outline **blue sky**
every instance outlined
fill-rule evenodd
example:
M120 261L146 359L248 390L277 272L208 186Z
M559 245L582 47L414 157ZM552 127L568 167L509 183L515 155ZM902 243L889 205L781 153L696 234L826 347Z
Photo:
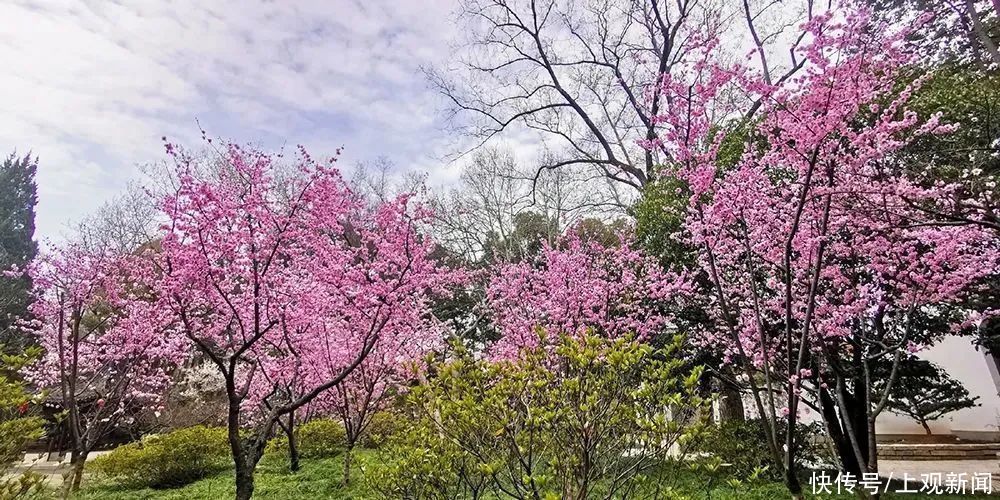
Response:
M455 148L441 118L442 99L428 88L419 67L446 63L455 28L452 2L415 1L216 2L192 0L136 2L34 1L8 0L0 4L0 61L4 61L0 90L0 151L31 151L39 156L38 237L58 238L70 222L92 211L140 174L136 165L165 159L160 138L166 135L178 143L199 147L198 120L210 135L272 146L303 144L317 157L345 145L345 164L385 155L401 169L428 172L431 183L446 183L458 175L459 165L442 159Z

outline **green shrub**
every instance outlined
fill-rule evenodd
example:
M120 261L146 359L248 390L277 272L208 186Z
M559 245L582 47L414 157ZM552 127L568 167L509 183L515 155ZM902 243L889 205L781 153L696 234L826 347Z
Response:
M328 418L317 418L300 425L295 429L297 446L301 458L328 458L336 456L342 452L346 445L346 433L341 423ZM270 440L265 451L265 456L272 458L282 458L288 456L288 446L287 437L282 434Z
M335 456L342 452L346 444L346 433L341 423L327 418L309 420L298 429L298 442L300 453L303 458L326 458Z
M462 498L480 498L486 489L487 478L476 460L461 450L457 445L442 437L427 419L420 419L404 432L400 432L385 441L377 454L377 458L362 468L367 487L379 498L412 500L421 499L432 500Z
M110 453L96 458L88 467L97 477L137 487L165 488L186 485L230 466L229 451L226 430L222 428L213 428L202 426L194 426L165 434L145 436L141 441L120 446Z
M647 482L648 472L672 461L671 449L676 445L683 450L703 427L708 404L696 392L702 369L686 370L677 354L683 339L679 337L661 350L625 339L610 340L594 335L579 337L561 336L548 345L540 332L540 345L554 346L523 350L515 360L496 363L474 357L460 349L454 359L435 367L435 376L411 390L408 399L414 418L395 421L408 423L380 453L388 458L365 472L372 490L387 498L475 498L479 495L506 497L511 490L532 498L617 498Z
M11 475L0 480L0 500L17 500L40 499L50 498L46 491L47 477L29 470L18 474Z
M3 353L4 346L0 344L0 500L9 500L31 498L42 494L44 490L44 477L30 471L17 474L3 474L7 469L20 460L27 445L32 441L42 437L44 421L32 410L33 396L27 391L24 383L17 372L41 354L37 348L28 348L24 353L15 355Z
M764 422L759 419L743 421L726 421L711 426L695 443L694 451L710 454L728 465L723 470L729 475L741 480L753 476L776 480L782 480L779 472L781 468L772 463L771 455L768 451ZM813 441L810 437L820 435L819 423L807 424L799 424L797 428L798 455L803 462L814 463L821 461L823 452L821 445ZM784 443L783 435L780 442Z
M43 419L36 417L26 417L7 420L0 419L0 470L4 470L11 465L19 461L23 455L25 447L30 441L41 438L43 434Z
M381 447L393 436L400 432L401 424L401 416L391 411L381 411L376 413L372 416L371 420L359 440L360 447L371 449L377 449Z

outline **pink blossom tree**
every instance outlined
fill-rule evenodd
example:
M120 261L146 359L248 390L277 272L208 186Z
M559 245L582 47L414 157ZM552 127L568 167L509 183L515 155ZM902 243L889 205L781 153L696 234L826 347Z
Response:
M328 309L332 304L330 297L324 297L312 314L325 315L326 321L318 325L312 322L297 324L286 322L280 325L282 335L278 344L270 345L258 379L248 396L247 411L270 411L274 406L272 394L275 390L291 395L298 395L323 382L340 375L345 364L343 353L361 352L367 348L369 353L340 382L307 404L301 413L307 418L323 415L332 416L344 425L347 447L344 458L344 484L350 481L351 452L377 412L385 408L393 395L404 389L403 385L415 376L414 370L427 354L442 345L443 329L430 313L429 289L446 295L445 286L464 281L464 272L439 268L428 258L432 249L430 240L420 241L422 259L419 263L397 250L414 244L413 226L401 222L412 211L408 208L412 203L408 194L374 208L372 226L361 232L357 224L350 226L349 245L365 249L366 265L376 269L386 265L385 259L398 259L392 266L400 270L408 268L423 280L417 284L400 282L392 284L395 289L381 298L374 296L355 297L339 305L336 313ZM275 421L288 438L291 470L298 470L298 456L295 432L296 410ZM386 306L384 297L390 297L396 308L391 314L373 316L368 312ZM417 206L414 222L423 222L431 213ZM372 328L378 328L379 340L368 347Z
M645 340L669 327L670 303L689 292L688 280L663 271L659 264L632 247L628 236L623 236L618 246L604 246L594 241L582 241L577 231L570 231L555 245L545 244L539 257L533 262L499 264L487 289L487 300L501 338L491 347L496 357L515 357L522 348L537 347L540 338L537 332L539 328L555 339L558 334L581 335L591 330L610 339L631 335L641 340Z
M406 195L371 209L349 190L332 164L322 165L301 151L296 166L296 176L276 181L277 157L228 143L219 151L226 166L210 179L195 177L193 159L168 144L176 160L179 181L177 192L164 198L160 205L167 221L160 251L151 256L158 262L158 272L148 277L159 307L170 312L170 330L186 339L191 349L209 360L223 377L228 404L227 417L229 441L235 465L237 499L250 499L254 488L254 470L278 420L288 417L346 379L394 328L424 314L427 294L442 291L449 277L428 258L432 244L416 230L428 214Z
M44 391L54 392L64 412L61 423L69 434L72 466L65 484L67 493L79 489L86 457L102 439L141 410L158 405L171 379L172 369L184 358L175 339L161 335L153 325L160 323L157 310L146 307L133 307L133 299L140 296L127 272L126 257L87 250L74 243L47 251L33 262L28 272L36 290L31 310L34 320L30 327L37 336L45 354L38 362L26 368L25 377Z
M702 334L703 345L718 349L745 374L757 412L765 419L770 452L794 497L802 494L797 475L795 430L803 404L821 413L846 470L858 474L877 472L874 424L886 404L903 353L935 341L923 323L962 301L965 293L997 268L997 244L981 227L940 225L913 206L913 202L956 192L953 186L920 189L891 161L895 152L920 135L950 133L955 127L939 123L939 116L919 117L907 105L922 80L907 77L913 57L906 38L912 29L896 30L872 22L870 12L848 3L835 12L816 16L803 25L803 74L777 83L743 68L727 68L709 61L694 67L687 80L664 79L657 91L687 104L686 109L660 115L668 134L643 144L669 152L677 172L689 187L690 205L685 228L711 286L707 307L720 329ZM715 133L708 119L717 102L713 97L732 89L747 94L753 103L760 103L759 117L734 168L720 168L718 153L723 134ZM890 362L890 380L876 393L871 382L874 362Z
M409 384L418 380L427 355L442 346L442 325L437 325L433 318L412 317L408 322L399 322L391 328L362 363L346 377L344 381L314 403L317 413L331 415L342 423L345 430L346 446L344 454L343 485L350 482L353 451L360 439L368 430L374 416L387 408L394 398L405 392Z

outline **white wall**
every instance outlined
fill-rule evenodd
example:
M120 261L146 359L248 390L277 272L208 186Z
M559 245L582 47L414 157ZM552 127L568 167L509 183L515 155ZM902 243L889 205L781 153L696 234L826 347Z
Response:
M977 351L968 337L949 336L938 344L918 354L919 357L938 364L947 371L949 375L962 383L972 396L979 396L980 406L951 413L931 424L932 431L936 434L955 434L961 437L973 437L977 433L981 438L984 433L1000 433L1000 389L998 385L1000 378L995 365L983 351ZM924 434L923 429L911 419L886 412L878 420L877 432L885 434Z
M939 365L947 371L949 375L962 383L972 396L978 396L980 406L951 413L929 424L934 434L954 434L965 439L1000 439L1000 376L995 365L983 351L977 351L968 337L948 336L940 343L916 355L921 358L926 359ZM882 435L893 434L925 434L923 428L911 418L894 414L886 410L877 419L877 433ZM752 399L744 395L744 404L748 418L755 418L757 412ZM804 422L820 421L820 415L805 408L799 418Z

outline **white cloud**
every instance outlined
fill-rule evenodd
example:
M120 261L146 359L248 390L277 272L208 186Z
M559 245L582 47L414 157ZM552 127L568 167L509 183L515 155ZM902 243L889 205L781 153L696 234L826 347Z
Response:
M337 146L346 146L346 162L386 155L402 168L456 170L440 161L448 143L436 113L441 100L427 88L418 67L447 59L454 28L450 1L177 2L14 1L0 4L0 60L6 62L3 76L0 76L0 152L16 149L39 154L39 236L55 237L68 219L73 220L96 208L137 174L136 164L164 158L160 136L197 146L197 118L210 134L274 145L303 143L322 155Z

